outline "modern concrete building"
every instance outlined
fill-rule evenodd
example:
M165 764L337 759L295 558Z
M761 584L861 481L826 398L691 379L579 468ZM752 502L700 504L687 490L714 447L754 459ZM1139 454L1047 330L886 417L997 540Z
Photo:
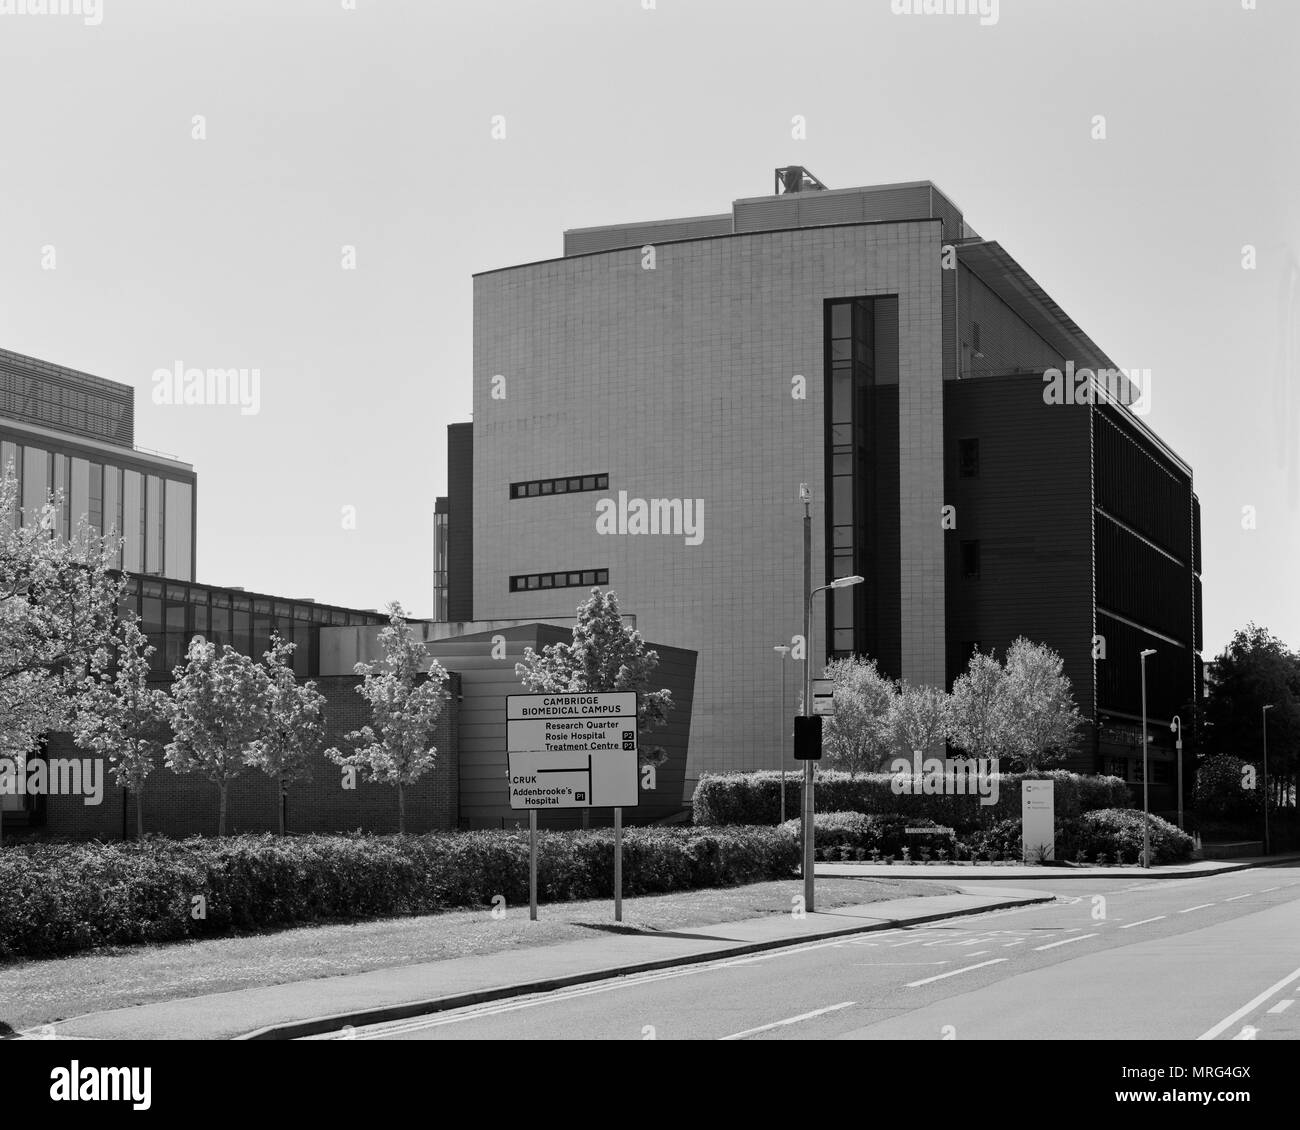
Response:
M776 195L738 200L721 214L566 231L562 257L485 272L474 277L473 424L454 424L449 449L447 589L462 618L524 621L571 614L592 583L611 586L648 638L699 653L683 804L703 770L774 768L789 763L777 646L802 632L801 483L813 488L813 585L857 572L867 583L815 601L813 671L832 655L874 655L893 677L947 687L973 646L1001 651L1021 633L1061 651L1090 730L1075 767L1134 771L1138 650L1157 648L1147 667L1153 733L1199 698L1199 520L1189 467L1144 425L1151 380L1118 368L998 243L980 238L946 194L928 181L831 191L800 168L778 170ZM1173 808L1168 790L1152 803Z
M124 540L114 564L122 570L189 582L195 577L197 479L193 467L174 458L134 446L134 390L129 386L0 349L0 473L12 465L18 484L18 506L10 521L32 521L53 492L62 492L66 503L57 516L57 531L67 538L83 515L97 532L116 531Z

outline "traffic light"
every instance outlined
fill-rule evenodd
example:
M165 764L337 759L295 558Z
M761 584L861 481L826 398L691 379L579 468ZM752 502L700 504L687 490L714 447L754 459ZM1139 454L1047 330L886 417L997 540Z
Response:
M813 761L820 760L822 756L822 715L796 716L795 721L793 759L801 761Z

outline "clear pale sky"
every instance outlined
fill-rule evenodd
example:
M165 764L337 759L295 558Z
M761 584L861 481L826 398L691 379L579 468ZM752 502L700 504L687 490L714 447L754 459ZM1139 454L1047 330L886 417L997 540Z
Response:
M360 0L348 11L341 0L106 0L98 27L74 15L0 14L0 345L127 383L137 388L137 444L175 454L198 469L199 580L368 608L396 598L421 617L431 612L432 503L445 488L445 424L469 418L472 272L561 255L563 228L726 211L734 198L770 193L774 166L803 163L831 188L930 178L958 204L981 235L999 240L1120 365L1152 370L1152 427L1193 466L1203 509L1206 658L1251 618L1300 647L1300 189L1300 5L1291 0L1144 0L1002 0L994 25L968 15L893 15L889 0L660 0L648 11L641 0ZM180 361L187 367L260 368L262 410L153 404L151 375ZM357 270L341 269L343 245L356 246ZM1257 269L1242 270L1245 244L1257 247ZM491 138L492 116L505 115L506 139ZM791 138L793 116L806 117L807 139ZM194 115L206 117L206 141L192 138ZM1106 140L1091 137L1096 114L1106 115ZM56 249L56 270L41 269L45 245ZM356 507L356 529L343 529L342 507ZM1256 529L1243 529L1244 506L1256 507Z

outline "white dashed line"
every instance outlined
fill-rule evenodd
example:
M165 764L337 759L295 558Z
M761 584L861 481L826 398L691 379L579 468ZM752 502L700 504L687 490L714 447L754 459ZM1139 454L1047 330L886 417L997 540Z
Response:
M1267 1011L1271 1014L1277 1014L1283 1012L1294 1003L1294 999L1283 999Z
M1154 917L1123 925L1118 928L1122 929L1127 929L1161 920L1168 916L1160 915Z
M759 1033L790 1025L853 1006L854 1002L850 1001L838 1004L739 1032L720 1038L724 1040L735 1040Z
M1256 892L1247 892L1224 900L1225 901L1235 901L1249 896Z
M1009 959L992 959L988 961L948 972L929 978L909 983L905 987L917 987L953 976L1007 961Z
M1090 933L1065 939L1034 948L1036 952L1049 949L1094 937L1099 936L1099 933Z
M1213 906L1215 903L1209 903L1205 904L1200 904L1180 911L1178 912L1183 914Z
M1300 967L1286 977L1263 992L1199 1037L1200 1040L1212 1040L1239 1020L1248 1015L1271 997L1293 982L1300 978Z

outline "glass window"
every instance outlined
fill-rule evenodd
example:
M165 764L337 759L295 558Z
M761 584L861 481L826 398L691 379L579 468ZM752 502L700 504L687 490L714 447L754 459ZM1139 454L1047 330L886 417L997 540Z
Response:
M209 608L205 600L200 596L196 596L190 606L194 633L206 635L210 632L210 621Z
M160 598L147 596L141 599L141 616L142 620L141 629L150 638L150 642L157 646L164 630L163 617L163 603Z
M554 587L554 574L546 574L541 576L540 581L540 588L550 588Z
M161 574L163 570L162 544L163 528L162 478L150 474L146 479L145 520L145 561L144 572L151 574Z
M572 572L568 574L567 584L570 586L579 586L582 582L580 573Z
M581 479L582 485L581 489L587 491L596 489L594 476L586 476Z
M104 532L112 535L114 544L113 563L114 568L122 568L122 550L121 546L122 524L121 512L122 492L121 485L123 472L121 468L106 466L104 470L103 482L104 488Z
M529 590L539 588L540 584L540 579L538 575L527 576L527 586Z
M608 570L598 570L596 576L596 583L601 585L608 584Z
M527 484L527 493L529 497L539 496L540 491L540 482L531 482Z
M559 479L555 481L554 486L555 493L566 493L567 489L568 480L564 479Z
M143 475L125 468L123 482L122 521L119 527L124 537L123 560L123 569L130 572L141 572L143 567Z
M980 469L980 455L979 440L975 438L959 439L959 475L963 478L972 478L979 477Z
M592 585L596 584L596 575L594 571L586 571L582 573L582 584L587 585Z
M962 574L966 578L976 578L980 576L980 541L962 541L961 546Z
M190 483L167 479L165 483L163 544L165 549L164 572L167 577L186 580L193 580L192 548L193 544L193 489Z
M541 495L549 495L553 493L554 489L554 483L550 480L541 482Z
M608 475L600 475L596 477L596 489L608 489Z
M568 491L580 491L582 488L582 482L580 478L575 477L568 479Z
M21 499L24 512L23 524L29 526L39 524L40 518L40 511L48 499L49 485L49 460L46 451L33 447L23 447L23 479Z

